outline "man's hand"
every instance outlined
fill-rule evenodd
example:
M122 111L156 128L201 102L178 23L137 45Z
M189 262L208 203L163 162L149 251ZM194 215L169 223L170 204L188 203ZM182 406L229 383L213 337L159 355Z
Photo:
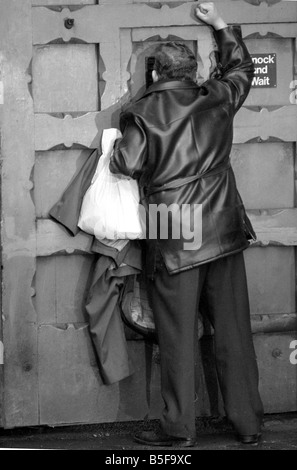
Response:
M217 10L216 6L211 2L207 2L209 3L202 3L197 6L196 11L196 15L198 19L213 27L217 30L227 27L227 25L223 19L222 19Z

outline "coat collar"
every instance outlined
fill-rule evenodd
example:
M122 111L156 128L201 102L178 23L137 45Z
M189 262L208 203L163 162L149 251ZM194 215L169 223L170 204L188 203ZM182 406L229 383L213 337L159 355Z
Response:
M152 84L146 91L143 95L142 97L146 96L151 93L156 92L167 90L182 89L194 89L198 88L198 86L194 81L190 80L183 81L171 80L161 80Z

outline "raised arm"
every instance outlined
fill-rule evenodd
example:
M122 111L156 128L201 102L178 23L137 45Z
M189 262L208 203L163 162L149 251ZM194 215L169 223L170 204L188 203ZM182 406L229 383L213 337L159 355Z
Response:
M196 10L196 15L198 19L213 27L214 31L214 36L218 46L219 59L218 68L221 72L220 81L221 86L225 87L229 99L233 105L235 113L240 108L247 96L250 89L254 71L254 66L250 55L242 39L241 30L240 25L228 26L219 14L213 3L201 3Z

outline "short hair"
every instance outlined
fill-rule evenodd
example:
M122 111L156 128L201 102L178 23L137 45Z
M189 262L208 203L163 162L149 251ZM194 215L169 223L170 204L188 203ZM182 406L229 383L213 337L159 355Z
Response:
M155 61L154 68L160 80L161 79L190 80L195 80L197 69L197 61L192 51L184 44L180 42L168 42L162 44L157 47L155 55Z

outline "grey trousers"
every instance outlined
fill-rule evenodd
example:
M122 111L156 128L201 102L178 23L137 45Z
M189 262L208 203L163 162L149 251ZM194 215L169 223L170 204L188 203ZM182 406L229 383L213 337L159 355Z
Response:
M169 275L162 261L159 264L154 280L148 280L148 295L153 311L160 350L161 370L161 390L165 406L161 419L161 426L167 434L179 437L195 437L195 405L194 401L195 385L194 360L195 343L197 336L198 311L207 316L214 329L214 342L217 374L227 417L239 434L257 434L260 430L263 414L263 406L258 390L258 371L252 337L250 321L250 314L245 267L243 253L241 252L177 274Z

